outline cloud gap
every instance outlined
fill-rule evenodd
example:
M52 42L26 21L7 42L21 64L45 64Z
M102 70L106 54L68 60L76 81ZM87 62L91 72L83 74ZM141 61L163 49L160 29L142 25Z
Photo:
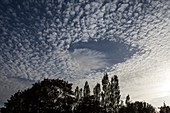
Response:
M72 44L69 49L69 53L70 51L71 53L75 51L76 50L84 49L88 49L94 51L96 51L105 55L102 58L105 63L107 63L107 66L111 66L118 63L121 63L132 57L133 55L139 51L141 50L137 47L132 47L132 45L127 44L124 42L120 42L120 41L118 42L106 40L99 40L97 41L80 42L79 42Z

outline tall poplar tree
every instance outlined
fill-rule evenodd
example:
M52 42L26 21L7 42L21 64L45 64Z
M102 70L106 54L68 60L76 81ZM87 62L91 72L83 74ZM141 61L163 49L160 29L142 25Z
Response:
M84 97L86 97L90 96L90 88L88 82L86 80L85 84L83 94L84 92Z
M117 75L114 75L111 79L110 92L110 100L113 107L117 112L118 108L120 101L120 94L119 83Z
M102 88L105 94L107 93L108 89L109 81L107 72L103 77L102 81L102 85L103 87Z
M100 85L101 84L97 83L93 90L94 95L96 100L99 101L100 101L100 94L101 90Z
M109 97L110 99L109 94L109 86L110 82L109 84L108 74L106 73L105 73L102 80L102 90L103 88L102 97L102 104L105 110L105 112L109 111L107 110L109 102Z
M75 90L75 94L76 100L79 100L80 98L80 93L78 85Z
M111 79L111 83L108 78L108 74L106 73L103 78L102 80L103 92L104 90L103 95L105 97L101 98L103 99L103 104L106 112L112 112L117 113L118 111L118 109L120 101L120 94L119 83L117 75L114 75Z

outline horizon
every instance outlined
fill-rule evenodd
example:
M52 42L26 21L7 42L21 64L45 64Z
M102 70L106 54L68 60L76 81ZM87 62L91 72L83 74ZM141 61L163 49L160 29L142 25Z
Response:
M91 88L98 82L101 82L103 74L107 72L110 76L118 75L121 94L121 98L125 99L128 94L131 96L132 101L140 100L151 104L156 107L162 106L164 101L168 105L170 105L170 77L170 9L170 1L165 0L159 1L150 0L146 1L120 0L85 0L73 0L69 1L65 0L29 1L1 0L0 3L0 82L0 107L10 98L10 96L19 90L23 90L31 86L31 84L44 79L45 78L49 78L53 79L58 78L68 81L74 84L74 87L79 86L83 87L85 81L88 81Z

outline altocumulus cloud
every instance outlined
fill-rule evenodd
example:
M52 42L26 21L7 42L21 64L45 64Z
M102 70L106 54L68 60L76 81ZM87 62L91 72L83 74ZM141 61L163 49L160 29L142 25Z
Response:
M103 73L107 72L119 75L122 93L122 97L129 93L131 94L134 99L146 100L158 106L158 102L153 100L157 98L162 103L162 98L168 96L167 91L161 89L165 79L170 79L167 68L170 66L170 36L170 1L154 1L150 0L146 1L122 0L102 0L86 1L82 0L72 1L63 0L33 1L29 0L25 1L5 0L0 3L0 64L0 74L1 88L0 101L3 103L8 97L19 89L23 89L30 86L31 83L44 78L61 78L73 82L77 85L83 86L82 81L89 80L92 86L101 79Z

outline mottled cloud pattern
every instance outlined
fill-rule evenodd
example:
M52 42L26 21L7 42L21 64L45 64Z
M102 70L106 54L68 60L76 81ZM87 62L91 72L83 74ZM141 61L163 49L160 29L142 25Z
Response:
M157 98L161 103L163 97L169 98L169 104L170 102L170 97L168 97L169 92L168 93L167 88L163 89L170 78L170 70L167 68L170 67L170 2L165 0L160 1L144 0L135 1L131 0L73 0L69 1L65 0L51 0L45 1L33 0L27 0L23 1L17 0L1 0L0 7L0 82L0 93L0 102L4 102L12 94L18 90L23 89L30 86L31 83L46 78L61 78L73 82L77 85L83 85L81 81L89 80L92 86L101 79L103 73L108 71L111 75L118 74L120 81L122 92L122 97L129 93L134 99L145 100L157 105Z

